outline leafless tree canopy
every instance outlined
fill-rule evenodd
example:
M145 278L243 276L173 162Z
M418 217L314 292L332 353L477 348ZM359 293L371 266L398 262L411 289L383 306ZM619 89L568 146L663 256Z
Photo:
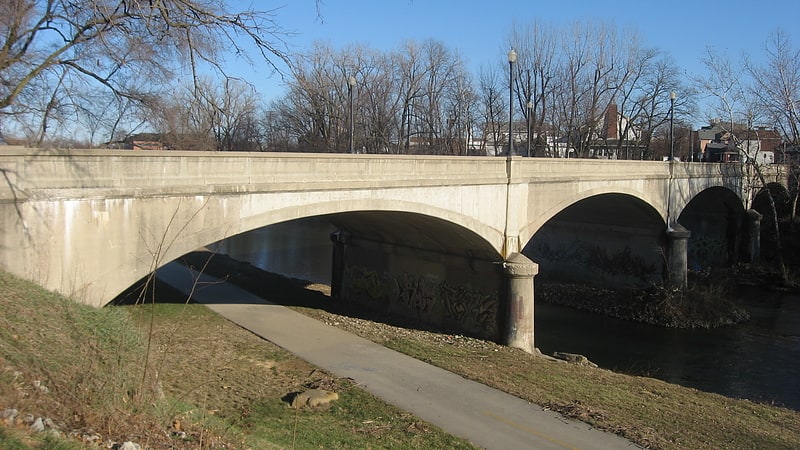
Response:
M566 156L650 159L666 154L666 129L673 112L676 120L675 146L683 156L690 153L690 120L698 117L696 98L712 98L714 111L706 111L706 118L725 116L729 122L751 120L777 128L792 146L800 145L797 104L800 99L800 53L780 30L765 43L766 64L732 60L710 49L705 60L706 72L689 81L669 55L656 48L643 46L636 30L619 28L614 23L583 21L557 26L536 20L514 26L498 49L498 56L473 76L459 52L434 39L402 42L391 51L379 51L360 44L338 49L320 43L302 55L287 56L283 39L287 35L276 22L276 11L236 10L224 0L4 0L0 5L0 132L8 124L33 139L64 135L77 128L93 143L112 143L142 129L171 137L170 146L215 150L290 150L335 152L350 150L371 152L451 154L502 154L509 140L507 124L512 123L515 142L533 156ZM247 80L230 80L225 72L226 58L241 58L276 69L279 61L289 67L287 94L265 106ZM512 82L505 53L511 46L518 52ZM509 111L509 84L514 108Z
M232 11L224 0L4 0L0 5L0 111L4 116L25 115L27 124L37 120L43 133L50 120L79 114L97 98L88 99L101 89L111 94L117 113L125 110L130 101L140 103L151 97L176 74L188 69L195 83L199 81L198 68L206 65L222 72L225 55L234 55L248 58L244 45L255 49L256 55L274 67L274 62L285 58L281 39L283 33L275 22L272 11Z
M516 145L529 146L531 155L563 157L566 149L573 149L572 156L601 157L600 148L613 151L616 158L653 158L651 143L657 130L663 129L669 116L671 91L680 91L679 116L691 113L690 89L682 85L676 64L660 50L640 46L637 34L606 23L578 22L559 28L534 21L530 25L515 27L507 38L507 47L514 47L519 57L514 66L514 83L509 86L509 64L502 60L483 68L475 81L458 53L437 40L403 42L396 50L383 53L361 46L338 50L318 44L296 63L287 95L271 105L282 127L297 137L299 147L315 151L343 151L348 148L352 100L355 148L370 152L453 154L502 154L508 142L508 122L513 122ZM606 113L612 104L624 119L615 121L616 133L607 133ZM509 87L513 91L513 116L509 118ZM357 81L351 94L346 80L352 75Z

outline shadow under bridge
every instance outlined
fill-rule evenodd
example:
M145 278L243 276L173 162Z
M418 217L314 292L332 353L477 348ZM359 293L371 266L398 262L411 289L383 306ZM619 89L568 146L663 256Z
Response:
M452 330L478 337L500 341L503 318L501 303L504 280L501 255L483 238L471 230L441 219L416 213L384 211L358 211L328 216L328 220L339 230L331 235L333 246L331 289L334 300L353 302L375 310L389 313L443 330Z
M592 196L575 202L550 219L536 232L523 249L523 254L540 265L540 272L536 279L538 283L563 282L617 288L642 287L663 281L665 264L665 223L658 211L642 200L627 194L611 193Z

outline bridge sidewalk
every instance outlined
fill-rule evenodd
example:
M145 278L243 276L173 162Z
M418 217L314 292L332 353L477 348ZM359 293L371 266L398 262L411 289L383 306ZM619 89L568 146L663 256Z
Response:
M636 448L634 444L618 436L597 430L582 422L572 420L528 402L386 348L303 315L282 306L270 303L238 287L206 275L199 275L199 283L195 284L196 273L192 273L183 265L172 263L158 270L158 279L186 293L191 292L194 300L204 304L217 313L309 362L342 377L349 377L365 390L455 435L468 439L475 445L488 449L599 449Z

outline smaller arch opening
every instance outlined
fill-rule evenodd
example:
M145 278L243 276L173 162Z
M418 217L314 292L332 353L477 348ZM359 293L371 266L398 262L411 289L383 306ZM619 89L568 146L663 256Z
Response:
M691 232L687 245L687 264L690 271L700 271L710 267L722 267L729 266L739 261L742 250L743 222L746 215L740 199L733 191L724 187L711 187L700 192L685 206L678 218L678 222Z

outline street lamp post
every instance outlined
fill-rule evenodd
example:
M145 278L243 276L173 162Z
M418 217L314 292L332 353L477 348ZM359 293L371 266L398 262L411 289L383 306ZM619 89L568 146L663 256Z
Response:
M674 105L676 97L676 94L673 90L670 94L670 126L669 130L670 144L670 161L674 161Z
M355 76L349 76L347 81L348 85L349 107L349 151L351 154L354 153L354 117L353 94L353 88L355 87L356 81Z
M527 103L527 155L525 156L531 157L531 115L533 104L530 98Z
M517 53L512 47L508 53L509 71L509 135L508 150L507 157L511 158L513 151L513 105L513 92L514 72L513 68L514 64L517 60Z

